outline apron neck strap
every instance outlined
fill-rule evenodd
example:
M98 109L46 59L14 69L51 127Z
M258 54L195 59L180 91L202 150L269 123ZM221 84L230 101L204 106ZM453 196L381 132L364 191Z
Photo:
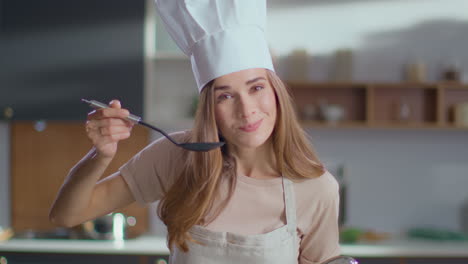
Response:
M296 231L296 211L295 196L293 184L291 180L283 176L282 175L283 188L283 192L285 205L286 219L286 223L290 232L290 233L294 234Z

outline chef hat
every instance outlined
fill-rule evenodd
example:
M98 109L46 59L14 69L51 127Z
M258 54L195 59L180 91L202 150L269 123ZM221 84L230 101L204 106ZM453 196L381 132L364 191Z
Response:
M274 71L271 57L268 47L265 34L266 14L266 0L155 0L157 8L168 32L182 51L190 57L193 71L199 91L210 81L223 75L250 68L264 68Z

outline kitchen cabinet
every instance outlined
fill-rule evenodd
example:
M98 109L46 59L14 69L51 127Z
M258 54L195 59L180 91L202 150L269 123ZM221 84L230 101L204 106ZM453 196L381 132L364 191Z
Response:
M287 82L295 101L298 112L305 127L342 127L365 128L413 128L464 129L468 128L455 124L454 109L456 105L468 101L468 85L454 82L436 83L321 83ZM327 116L323 110L334 106L334 115ZM338 116L337 111L343 111L343 117Z
M11 225L15 231L34 230L46 231L55 228L48 220L49 209L58 191L69 171L90 149L92 145L86 135L83 121L54 121L40 122L16 121L11 123L11 200ZM120 142L118 152L116 156L104 174L106 176L118 170L118 168L146 145L149 140L149 132L146 128L136 125L133 129L131 138ZM133 204L120 212L128 216L134 216L137 220L136 226L128 227L128 237L133 237L143 233L148 230L148 213L146 209Z
M9 143L9 124L6 122L0 121L0 227L6 228L10 226L10 205L9 201L10 197L9 180L10 163L9 154L10 150Z

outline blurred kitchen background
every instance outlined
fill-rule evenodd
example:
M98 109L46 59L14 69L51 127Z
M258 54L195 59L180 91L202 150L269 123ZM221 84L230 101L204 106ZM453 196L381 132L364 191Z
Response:
M181 54L164 29L154 9L153 1L136 0L62 1L0 0L0 165L0 226L27 229L27 223L17 218L23 214L34 219L34 215L22 211L28 200L35 197L34 191L48 194L41 201L50 202L69 169L88 150L86 139L74 140L74 135L83 137L82 126L89 108L80 102L81 97L108 102L114 98L120 99L125 107L149 122L171 131L189 128L197 91L188 59ZM431 84L449 80L463 85L468 82L468 1L462 0L268 0L267 34L278 74L285 80L306 83L401 83L409 81ZM305 127L322 160L339 179L346 191L343 195L343 226L398 236L414 228L428 228L458 232L468 232L468 219L463 217L468 199L468 127L404 127L338 126L313 125ZM145 226L135 234L165 236L166 231L154 212L157 204L152 204L149 212L141 215L147 219L136 218ZM161 135L141 130L138 135L138 147ZM64 130L70 137L48 136L42 140L40 133L49 129ZM32 180L51 178L48 184L30 186ZM22 200L21 192L27 187L30 197ZM20 163L29 152L29 159L35 165ZM42 141L60 147L34 146ZM50 175L48 169L57 173L57 164L62 164L59 175ZM126 145L130 157L137 149ZM47 211L49 204L44 204L40 211ZM466 92L463 101L468 102Z

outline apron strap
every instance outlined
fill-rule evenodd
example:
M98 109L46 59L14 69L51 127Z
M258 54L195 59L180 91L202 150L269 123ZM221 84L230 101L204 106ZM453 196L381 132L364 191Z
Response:
M282 176L284 200L285 202L286 220L286 224L288 227L288 231L293 235L297 234L296 233L296 211L295 196L294 189L292 181L287 178L283 176Z

